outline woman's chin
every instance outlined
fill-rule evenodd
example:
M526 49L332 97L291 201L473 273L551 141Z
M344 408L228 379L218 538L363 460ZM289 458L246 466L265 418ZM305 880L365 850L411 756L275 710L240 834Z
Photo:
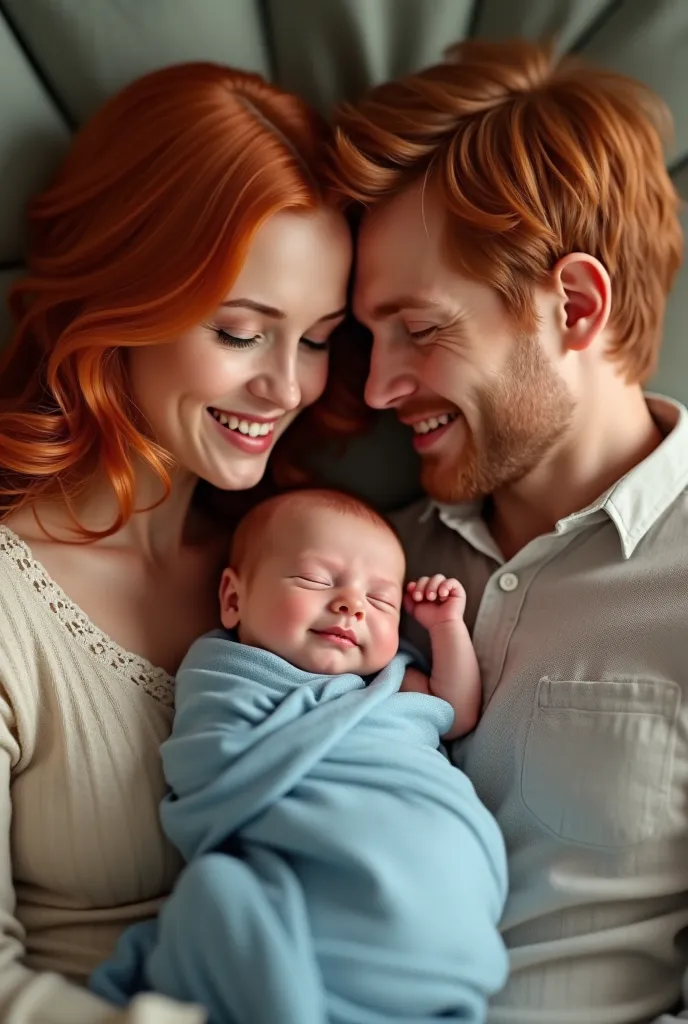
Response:
M248 460L240 465L224 468L216 467L200 474L201 478L207 483L221 491L227 492L248 490L258 485L264 477L268 462L268 454Z

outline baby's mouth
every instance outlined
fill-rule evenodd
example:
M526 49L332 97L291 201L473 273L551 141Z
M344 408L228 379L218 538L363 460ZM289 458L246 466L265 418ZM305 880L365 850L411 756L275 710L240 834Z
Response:
M336 627L329 627L322 630L310 630L316 635L320 636L333 643L343 647L359 647L354 631Z

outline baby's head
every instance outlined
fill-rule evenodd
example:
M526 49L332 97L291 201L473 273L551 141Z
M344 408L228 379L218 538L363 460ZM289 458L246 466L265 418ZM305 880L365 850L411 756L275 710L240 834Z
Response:
M270 651L305 671L334 675L349 672L365 675L379 671L396 655L406 560L398 538L382 516L358 499L337 491L312 489L290 492L260 503L243 518L234 535L229 567L224 572L220 588L221 617L225 629L237 629L240 642Z

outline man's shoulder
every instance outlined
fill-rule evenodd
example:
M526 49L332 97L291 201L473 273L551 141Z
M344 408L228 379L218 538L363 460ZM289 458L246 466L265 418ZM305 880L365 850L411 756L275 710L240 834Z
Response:
M468 545L460 531L444 513L445 506L438 506L426 496L387 515L388 519L398 534L407 553L430 548L434 550L455 551ZM461 518L457 516L457 525Z
M688 519L688 486L686 486L679 493L669 507L670 513L672 510L674 514L684 519Z
M476 551L462 533L442 516L439 509L427 497L396 511L390 519L402 543L406 557L408 578L412 579L420 576L441 573L448 577L458 577L466 586L471 588L473 579L479 580L482 587L490 569L484 567L485 556Z
M649 557L666 558L668 553L672 559L688 566L688 545L686 541L688 534L688 488L684 488L657 516L646 531L639 538L637 547Z
M432 513L429 499L425 496L396 510L387 513L387 517L404 542L407 536L414 533L425 524Z

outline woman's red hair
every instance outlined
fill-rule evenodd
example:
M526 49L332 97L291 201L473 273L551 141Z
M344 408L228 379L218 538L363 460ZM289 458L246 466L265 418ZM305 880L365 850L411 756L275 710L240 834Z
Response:
M681 261L683 244L677 192L666 170L662 142L671 129L671 116L663 102L641 83L615 73L585 66L572 57L556 62L551 47L523 41L492 43L472 40L453 47L444 63L372 89L360 103L343 105L335 114L336 132L331 171L332 185L348 200L368 208L380 204L421 178L436 191L447 211L446 253L459 273L495 287L518 326L529 332L536 328L532 286L544 282L560 257L579 250L595 256L604 264L614 284L610 325L614 335L612 350L628 381L645 382L654 370L658 356L666 298Z
M165 68L137 80L107 102L77 135L51 186L30 204L28 274L10 290L9 305L15 324L14 337L0 359L0 517L43 498L61 495L69 504L97 470L106 474L118 499L119 515L109 530L97 534L78 528L83 540L115 533L133 515L135 499L134 461L141 458L169 488L170 456L138 429L128 390L124 354L129 346L163 344L203 320L225 297L242 265L255 232L267 218L284 209L311 211L326 201L318 175L330 130L303 101L266 83L261 77L204 62ZM351 362L335 352L333 373L326 394L298 428L310 438L344 435L360 427L363 408L341 373ZM289 453L304 449L287 434L271 468L280 481L303 479Z

